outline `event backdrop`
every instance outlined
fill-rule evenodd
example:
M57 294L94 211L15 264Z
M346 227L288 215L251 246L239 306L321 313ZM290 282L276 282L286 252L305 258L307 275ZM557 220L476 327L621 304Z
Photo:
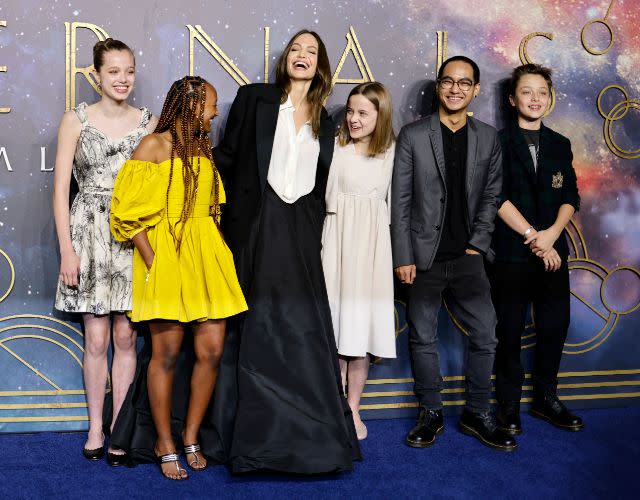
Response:
M188 73L202 75L218 88L221 116L214 124L213 141L217 141L239 84L272 80L274 63L290 36L302 26L318 30L327 45L336 84L326 107L339 120L351 85L373 79L387 84L394 98L396 130L432 110L433 83L439 63L449 55L466 54L478 62L482 72L480 97L473 102L473 115L500 128L503 124L502 87L510 69L524 61L541 62L555 69L555 105L545 123L571 138L583 207L567 230L571 245L572 321L561 369L559 395L573 407L640 403L639 308L640 298L640 215L640 79L640 0L472 0L468 1L366 0L121 1L99 2L80 1L4 0L0 6L0 432L85 429L87 419L81 371L83 339L79 318L61 315L52 308L59 262L51 205L57 126L64 111L83 101L94 102L99 96L89 76L92 44L108 36L121 39L135 48L137 79L133 102L158 114L170 83ZM403 290L398 288L396 306L398 360L377 362L372 368L363 403L367 419L405 415L414 412ZM463 405L465 335L443 309L439 328L445 405L453 411ZM526 356L536 341L533 321L521 338ZM531 386L525 386L524 402L528 402Z

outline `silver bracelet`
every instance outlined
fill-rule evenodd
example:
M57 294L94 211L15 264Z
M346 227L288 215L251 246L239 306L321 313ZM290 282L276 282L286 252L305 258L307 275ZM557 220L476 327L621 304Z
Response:
M534 227L532 226L530 226L523 234L524 240L525 238L526 240L530 233L534 231Z

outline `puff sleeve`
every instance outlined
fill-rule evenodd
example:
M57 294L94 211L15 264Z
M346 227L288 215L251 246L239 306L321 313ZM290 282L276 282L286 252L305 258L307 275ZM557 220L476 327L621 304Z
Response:
M110 229L116 241L129 241L138 233L154 226L162 219L165 209L168 180L162 167L155 163L137 160L127 160L119 172L116 179L113 192L110 219Z

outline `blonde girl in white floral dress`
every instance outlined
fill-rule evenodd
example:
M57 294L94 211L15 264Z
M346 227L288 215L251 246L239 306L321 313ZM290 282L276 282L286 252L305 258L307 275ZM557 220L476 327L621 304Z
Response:
M126 103L135 83L135 62L133 53L127 45L117 40L108 39L94 45L94 75L102 91L102 99L94 105L81 104L63 116L59 129L54 184L53 209L60 249L61 263L55 306L60 311L82 314L85 338L83 368L89 418L89 430L83 453L88 460L99 460L104 455L103 408L108 371L107 353L113 326L114 350L112 369L113 424L134 375L136 365L135 332L124 312L131 308L132 245L117 243L110 235L109 218L112 190L118 170L131 155L142 138L154 129L157 122L146 108L135 108ZM113 466L124 464L127 458L122 450L109 449L108 462ZM79 186L79 191L69 211L69 191L72 172Z

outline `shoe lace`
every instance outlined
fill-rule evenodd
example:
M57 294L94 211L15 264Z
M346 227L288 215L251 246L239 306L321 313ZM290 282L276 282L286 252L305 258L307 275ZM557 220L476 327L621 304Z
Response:
M488 412L476 413L476 418L482 421L485 428L491 432L493 432L497 429L497 425L496 421L494 417L491 413Z

